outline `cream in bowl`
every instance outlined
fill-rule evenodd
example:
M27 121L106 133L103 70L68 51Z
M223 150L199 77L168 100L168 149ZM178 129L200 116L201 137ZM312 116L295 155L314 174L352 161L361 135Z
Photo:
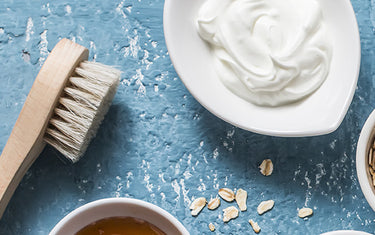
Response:
M78 208L62 219L53 229L49 235L64 235L68 234L77 235L88 235L94 231L99 232L105 232L111 234L131 234L154 235L174 234L179 235L189 235L189 233L183 225L179 221L166 211L150 203L135 199L125 198L109 198L95 201Z
M375 164L374 144L375 138L375 109L369 116L365 123L363 127L357 144L356 159L356 166L357 174L361 189L367 201L375 212L375 172L374 174Z
M215 69L222 83L234 94L257 105L277 106L286 104L300 100L316 91L326 79L330 68L332 53L331 37L324 18L320 4L315 0L212 0L208 0L200 8L197 19L197 30L201 38L208 43L212 52L212 58Z
M214 0L165 0L163 24L166 43L171 60L178 75L188 90L201 105L218 117L240 128L262 134L277 136L312 136L326 134L336 130L341 123L353 98L358 78L360 61L360 44L358 28L354 12L349 0L336 1L314 0L290 0L282 1L293 5L291 11L303 20L291 24L300 28L294 33L286 25L291 20L286 13L288 9L276 0L238 0L234 1ZM252 25L255 23L254 31L251 38L247 25ZM226 25L219 21L229 20L234 21ZM219 3L224 3L224 9L219 8ZM205 7L209 7L206 13L201 12ZM246 4L243 8L239 6L231 4ZM242 29L246 31L239 34L234 34ZM246 7L257 9L250 12ZM282 40L288 41L285 47ZM253 12L262 16L251 15ZM242 22L237 19L245 18Z

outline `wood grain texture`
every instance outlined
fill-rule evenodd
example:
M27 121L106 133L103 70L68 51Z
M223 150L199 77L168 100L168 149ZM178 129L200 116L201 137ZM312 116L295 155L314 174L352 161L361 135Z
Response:
M59 98L68 80L80 62L88 59L88 50L84 47L77 44L67 39L62 39L55 47L50 54L41 69L33 85L2 153L0 159L0 217L1 217L10 199L22 178L28 169L38 156L45 146L43 139L44 133Z

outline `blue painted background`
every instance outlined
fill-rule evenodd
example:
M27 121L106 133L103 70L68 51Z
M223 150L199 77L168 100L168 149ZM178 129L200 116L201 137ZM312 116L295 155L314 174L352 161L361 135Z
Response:
M242 130L220 120L203 108L188 92L178 77L170 61L164 39L162 26L163 0L126 0L102 1L96 0L62 1L0 0L0 149L3 148L41 65L54 45L64 36L90 49L90 58L103 63L116 66L124 72L119 89L107 117L85 156L76 165L65 164L59 160L59 154L51 148L47 147L25 176L13 197L0 223L0 235L12 234L39 235L48 233L58 221L71 211L88 202L105 197L128 197L142 199L162 207L178 218L193 234L254 234L247 220L253 218L262 228L261 234L314 234L341 229L354 229L375 233L375 215L363 196L356 177L355 162L355 150L360 130L366 119L375 106L374 78L375 48L375 0L352 0L360 29L362 49L362 63L358 86L352 103L344 121L337 131L329 135L307 138L279 138L260 135ZM220 187L242 188L248 191L248 211L240 213L240 217L226 224L222 223L222 209L230 203L223 202L217 211L209 211L206 207L197 218L191 216L188 207L194 197L204 196L208 199L215 196ZM275 168L274 173L268 178L259 173L258 166L264 158L272 158ZM275 208L262 216L257 215L256 208L261 200L275 199ZM314 208L314 216L305 221L297 217L297 209L305 206ZM211 221L217 228L216 233L211 233L207 227Z

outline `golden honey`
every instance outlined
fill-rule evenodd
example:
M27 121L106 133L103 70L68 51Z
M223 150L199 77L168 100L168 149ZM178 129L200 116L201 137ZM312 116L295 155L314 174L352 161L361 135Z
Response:
M108 218L102 219L92 223L83 228L74 235L135 235L167 235L157 227L150 223L140 219L131 217L110 217Z

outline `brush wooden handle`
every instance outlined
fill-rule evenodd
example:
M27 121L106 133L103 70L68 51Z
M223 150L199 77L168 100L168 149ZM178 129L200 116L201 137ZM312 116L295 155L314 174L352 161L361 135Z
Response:
M70 76L74 73L74 69L78 66L81 61L88 59L88 50L84 47L77 44L67 39L62 39L55 47L50 54L41 69L29 93L24 105L7 142L0 157L0 219L4 212L15 190L26 172L42 151L45 145L43 137L54 109Z

